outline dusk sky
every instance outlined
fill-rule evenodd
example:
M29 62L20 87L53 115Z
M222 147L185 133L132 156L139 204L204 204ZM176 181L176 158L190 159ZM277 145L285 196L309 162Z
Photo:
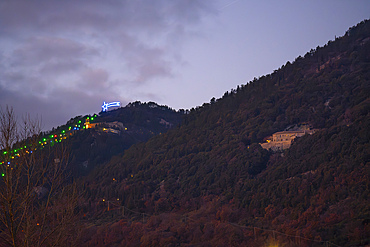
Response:
M308 0L270 1L224 0L209 1L205 0L65 0L61 1L43 0L0 0L0 106L13 106L19 117L26 112L42 118L44 131L64 124L72 117L100 112L103 101L121 101L122 105L138 100L143 102L152 101L177 109L189 109L210 101L211 97L220 98L226 91L269 73L313 48L324 45L330 40L343 35L348 28L370 17L370 0Z

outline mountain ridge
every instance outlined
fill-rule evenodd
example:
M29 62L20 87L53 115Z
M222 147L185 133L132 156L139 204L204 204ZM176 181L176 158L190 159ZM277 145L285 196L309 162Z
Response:
M93 171L82 183L87 191L86 200L97 207L97 211L86 208L87 218L93 221L99 215L102 226L89 233L84 244L99 245L110 242L125 245L160 246L181 244L202 246L239 245L259 246L272 239L281 245L294 246L299 244L293 238L272 235L267 232L258 234L251 228L236 228L229 224L262 229L269 229L293 236L299 236L301 246L319 246L324 243L345 246L363 246L370 242L368 219L370 215L368 192L369 150L370 68L370 22L366 20L349 29L344 36L306 53L305 57L299 57L292 63L288 62L279 69L228 92L220 99L213 99L186 114L182 124L165 133L133 146ZM261 148L259 144L266 137L289 126L306 122L319 130L314 134L296 138L290 148L280 153L272 153ZM147 220L140 221L118 213L107 213L105 201L118 199L119 206L148 216ZM176 219L179 214L192 216L193 223Z

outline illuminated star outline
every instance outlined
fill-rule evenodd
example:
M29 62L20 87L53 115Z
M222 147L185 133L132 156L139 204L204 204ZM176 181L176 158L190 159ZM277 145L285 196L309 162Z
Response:
M114 102L108 103L104 102L102 106L103 112L105 112L109 109L107 108L114 107L118 107L120 106L120 102L116 101L118 102Z

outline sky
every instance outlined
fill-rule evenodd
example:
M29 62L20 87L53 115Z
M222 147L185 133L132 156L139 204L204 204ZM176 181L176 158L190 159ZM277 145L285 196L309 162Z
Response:
M62 125L75 116L99 113L103 102L120 101L122 106L137 100L144 102L152 101L176 109L189 109L210 101L212 97L219 98L227 91L269 73L313 48L325 45L328 41L344 35L345 30L370 17L370 1L366 0L283 0L279 1L271 0L257 1L243 0L64 0L0 0L0 105L3 109L7 106L12 106L19 119L26 113L42 120L44 131Z

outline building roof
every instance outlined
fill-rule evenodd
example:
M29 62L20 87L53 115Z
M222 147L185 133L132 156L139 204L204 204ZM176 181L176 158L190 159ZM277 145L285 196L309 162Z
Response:
M273 135L280 134L289 134L300 133L304 133L308 131L300 130L296 130L298 131L282 131L274 133Z

